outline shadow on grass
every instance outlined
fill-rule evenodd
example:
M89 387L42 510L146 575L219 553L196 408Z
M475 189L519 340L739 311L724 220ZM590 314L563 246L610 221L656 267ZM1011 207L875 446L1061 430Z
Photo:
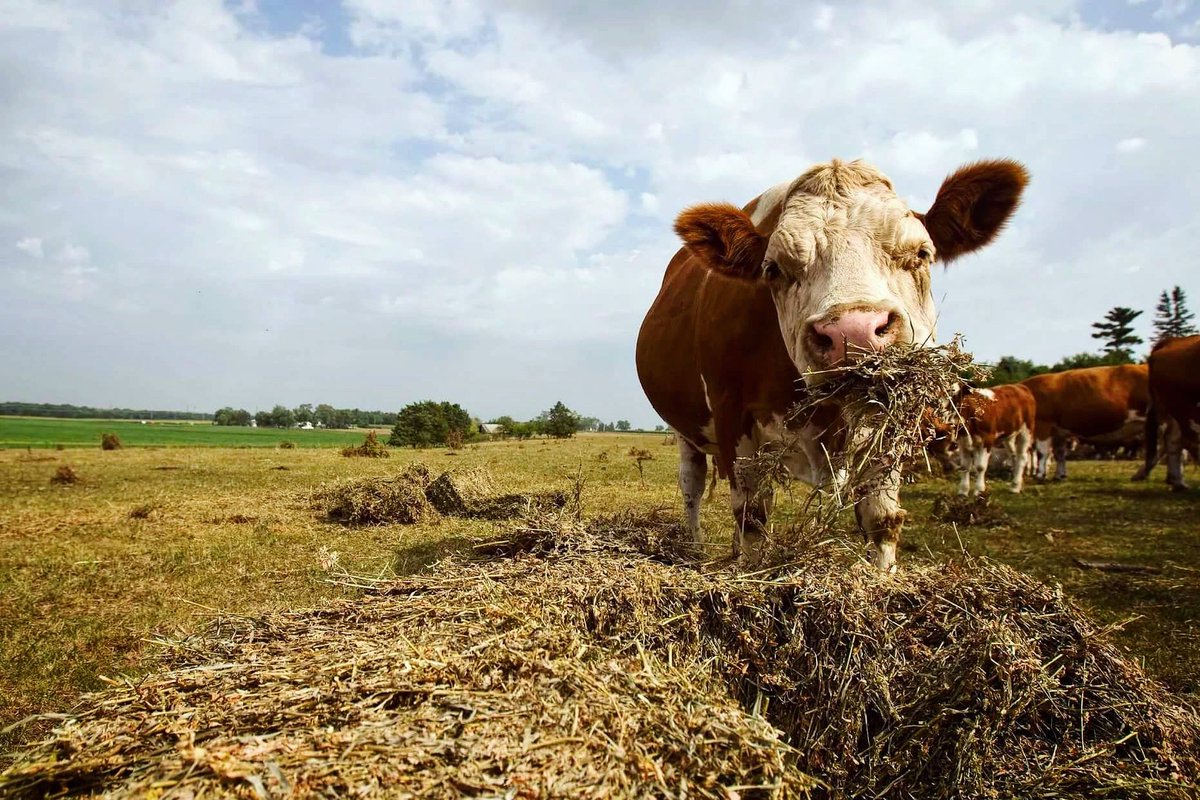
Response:
M473 546L479 542L478 537L460 536L451 536L445 538L427 539L397 548L393 562L393 572L399 576L412 575L426 570L434 564L453 555L470 552Z

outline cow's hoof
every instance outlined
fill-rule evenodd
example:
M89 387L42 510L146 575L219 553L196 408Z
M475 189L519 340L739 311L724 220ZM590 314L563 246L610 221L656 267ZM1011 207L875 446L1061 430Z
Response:
M1187 491L1189 487L1183 483L1173 483L1169 485L1173 492L1183 492Z

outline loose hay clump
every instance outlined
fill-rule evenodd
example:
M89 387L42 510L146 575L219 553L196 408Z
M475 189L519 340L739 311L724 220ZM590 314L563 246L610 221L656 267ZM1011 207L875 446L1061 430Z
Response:
M889 579L848 566L827 549L788 571L750 576L674 560L651 540L670 524L653 513L582 522L573 512L546 516L514 528L505 559L444 561L430 573L392 581L346 580L371 589L364 598L259 619L220 619L207 634L170 647L162 671L89 696L77 712L0 776L0 794L38 796L73 790L128 798L158 791L200 797L303 795L536 796L1039 798L1194 798L1200 787L1200 716L1153 682L1060 593L1004 566L983 562L917 567Z
M103 433L101 440L101 448L106 451L122 449L122 444L118 436L114 433Z
M931 510L931 516L941 523L989 528L1014 527L1016 523L1011 516L985 493L972 497L948 494L940 494L934 497Z
M70 465L64 464L58 466L54 474L50 479L50 483L57 485L73 485L77 483L81 480L78 474Z
M804 520L787 531L791 537L810 536L834 529L838 516L861 497L895 480L905 465L924 456L924 447L937 433L935 423L958 425L955 400L964 382L985 379L987 371L962 349L959 337L944 346L895 346L862 354L854 363L808 376L815 379L804 389L804 398L789 412L788 421L794 428L809 423L837 428L845 440L842 447L827 454L826 474L840 477L839 482L816 487L806 504ZM750 470L763 480L763 489L786 483L789 478L784 462L800 446L798 436L791 432L750 459L739 459L739 469Z
M367 433L363 443L358 446L349 446L341 450L341 456L348 457L389 458L391 454L387 446L379 442L375 431L371 430Z
M283 440L278 443L278 449L295 449L296 446L294 442L289 440Z
M425 495L425 483L419 471L409 469L395 476L375 476L343 480L320 486L313 493L310 500L312 507L321 510L329 520L354 525L411 524L418 523L436 514Z
M442 514L457 516L468 516L473 505L496 492L496 485L491 473L481 468L470 468L445 472L427 486L426 494L431 504Z
M426 487L426 496L437 511L447 516L496 520L510 519L540 510L564 508L569 499L564 492L523 493L499 494L493 475L484 468L469 468L445 472Z

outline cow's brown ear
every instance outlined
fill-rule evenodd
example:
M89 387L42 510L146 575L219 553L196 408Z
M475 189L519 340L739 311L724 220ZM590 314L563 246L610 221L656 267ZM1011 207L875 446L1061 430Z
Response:
M995 238L1019 204L1022 192L1029 180L1028 172L1022 164L1010 159L981 161L963 166L945 179L932 206L922 219L937 250L938 260L947 262L984 246Z
M765 256L768 239L757 232L749 216L736 206L726 203L709 203L691 207L681 213L675 222L675 230L690 251L709 268L740 278L753 279L760 275L762 263Z

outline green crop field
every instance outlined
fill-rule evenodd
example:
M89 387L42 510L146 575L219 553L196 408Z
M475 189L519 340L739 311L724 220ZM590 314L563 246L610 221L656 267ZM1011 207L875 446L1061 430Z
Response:
M340 477L394 474L415 459L435 470L469 466L489 469L504 492L565 489L581 476L586 515L659 507L678 514L677 451L652 434L594 434L565 441L490 442L455 452L396 450L389 459L343 458L335 449L132 448L103 452L90 437L108 428L135 442L142 425L46 422L42 430L77 430L87 450L0 451L0 730L35 713L67 710L82 692L100 687L104 677L147 670L156 649L155 638L196 631L221 614L258 614L269 610L310 607L355 590L328 582L330 568L383 577L420 571L443 555L495 534L499 523L453 518L410 525L348 527L325 520L309 504L314 487ZM1195 697L1200 685L1200 493L1171 493L1159 482L1129 483L1130 462L1072 462L1070 481L1032 486L1017 498L997 483L994 499L1015 521L1010 528L951 527L930 517L934 497L953 488L947 480L928 478L905 489L904 504L909 513L898 576L879 580L904 580L903 563L964 558L964 552L998 559L1055 584L1105 623L1121 623L1116 640L1171 689ZM701 517L717 554L727 552L731 527L727 492L719 491ZM1148 573L1083 570L1076 559L1147 567ZM44 722L14 726L0 741L12 745L44 730ZM776 520L794 514L805 491L799 487L779 502ZM81 478L74 486L53 486L49 478L65 463ZM650 450L643 486L629 448ZM362 433L291 432L298 444L310 435L359 440ZM147 438L169 429L185 437L191 425L146 427ZM192 435L207 442L224 432L197 425ZM4 420L6 441L27 421ZM237 430L243 437L278 436L278 432Z
M126 447L274 447L283 441L290 441L300 448L325 447L341 447L362 442L366 430L306 430L215 426L207 422L179 421L157 421L143 425L138 421L118 420L66 419L0 416L0 448L99 447L102 433L115 433Z

